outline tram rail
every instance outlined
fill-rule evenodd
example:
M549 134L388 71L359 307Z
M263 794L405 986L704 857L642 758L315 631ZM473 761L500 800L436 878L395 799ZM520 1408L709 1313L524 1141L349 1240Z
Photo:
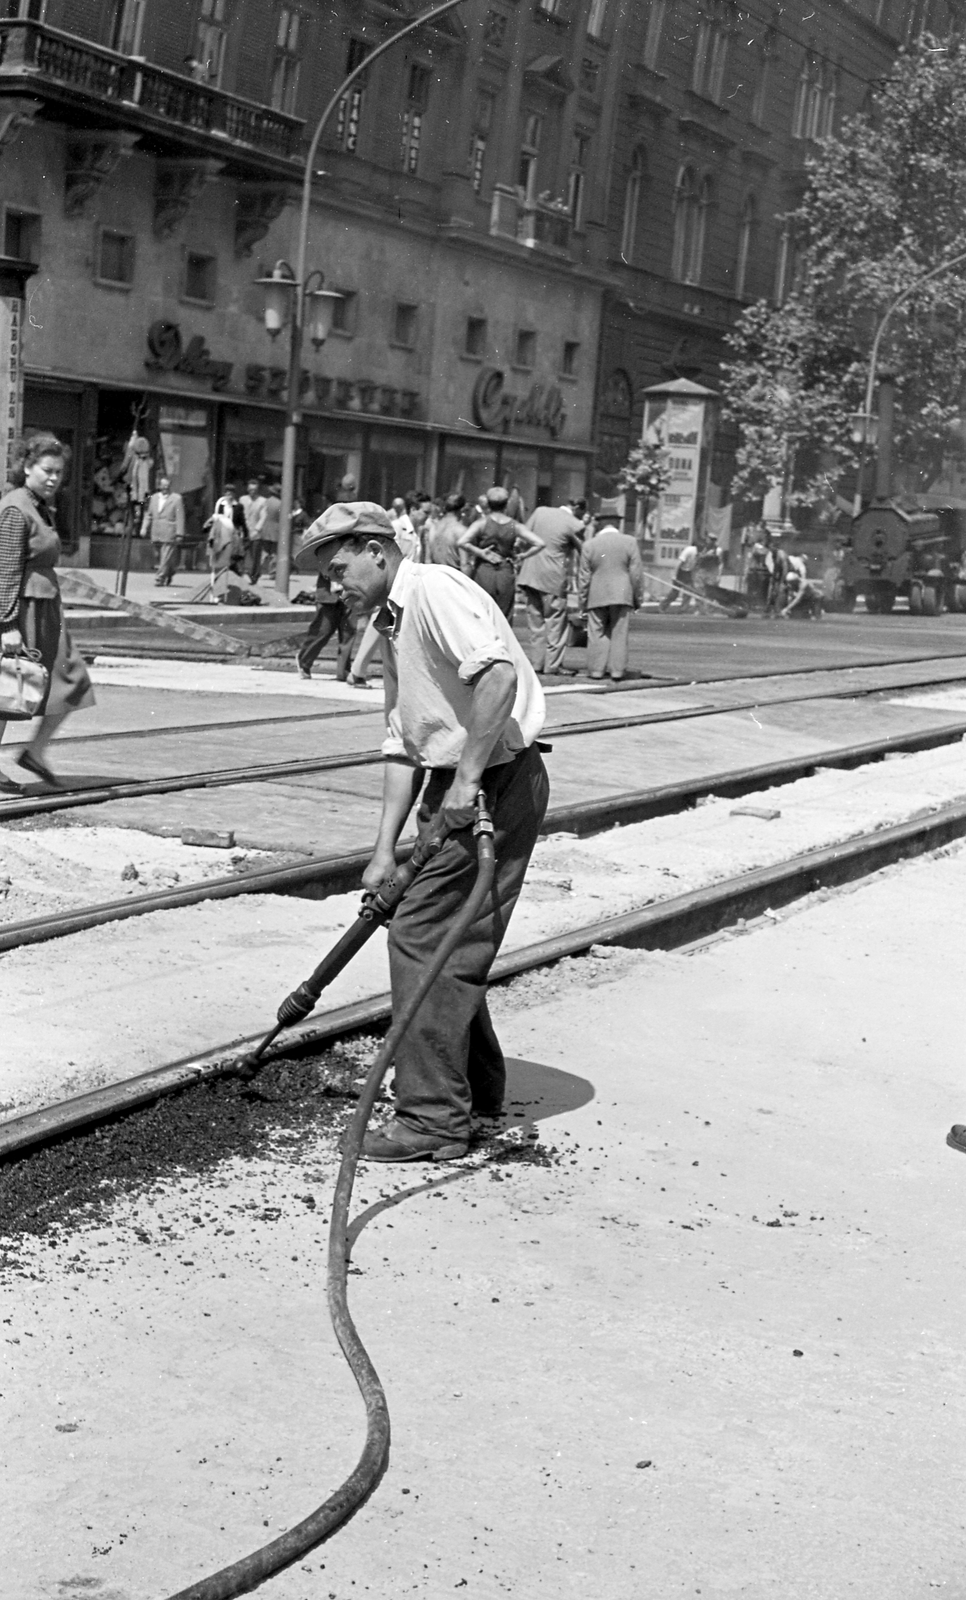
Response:
M627 913L600 920L501 955L492 969L491 983L496 984L589 952L596 945L633 949L677 949L705 941L819 892L842 887L894 864L942 848L966 836L966 800L959 800L895 825L863 832L850 840L811 851ZM262 1035L251 1036L0 1123L0 1162L15 1160L52 1143L153 1104L156 1100L211 1079L234 1073ZM332 1009L295 1026L265 1052L265 1062L289 1059L362 1030L379 1029L391 1014L390 995L378 994L356 1003Z

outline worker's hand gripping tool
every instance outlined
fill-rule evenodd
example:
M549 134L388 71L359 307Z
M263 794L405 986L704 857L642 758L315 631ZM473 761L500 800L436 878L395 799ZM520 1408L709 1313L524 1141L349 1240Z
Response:
M441 849L448 835L472 824L474 837L482 833L493 834L493 825L487 809L485 793L480 789L474 807L440 810L425 833L418 840L409 859L397 865L376 889L365 891L357 920L310 975L281 1004L277 1013L279 1027L291 1026L307 1017L317 1004L323 990L343 969L376 929L390 921L401 900L420 871Z

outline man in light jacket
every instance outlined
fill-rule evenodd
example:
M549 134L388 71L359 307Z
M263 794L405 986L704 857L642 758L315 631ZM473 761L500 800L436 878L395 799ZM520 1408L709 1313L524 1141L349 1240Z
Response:
M179 561L180 547L184 540L185 522L183 501L180 494L171 492L170 479L163 474L158 480L157 488L147 501L140 535L150 538L158 553L159 563L155 586L170 586Z
M644 587L643 569L637 543L632 535L621 532L606 513L597 513L597 531L583 544L579 574L580 607L587 613L588 643L588 670L590 678L600 680L607 674L616 682L623 677L626 671L630 609L641 606Z

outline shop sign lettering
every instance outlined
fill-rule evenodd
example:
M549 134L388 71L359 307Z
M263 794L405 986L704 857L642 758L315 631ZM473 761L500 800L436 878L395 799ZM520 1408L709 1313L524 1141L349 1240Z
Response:
M213 390L220 391L227 388L233 369L233 363L213 360L203 338L196 334L184 347L179 326L171 322L159 320L151 324L147 336L149 354L145 361L147 369L181 373L209 381Z
M563 431L566 421L566 412L562 393L558 386L534 383L526 394L521 396L506 389L504 371L494 368L483 368L475 384L472 397L473 415L479 426L490 432L508 432L517 426L547 430L554 439Z
M300 378L300 401L311 407L402 418L415 418L419 415L420 397L418 391L397 388L367 379L352 380L317 376L303 369ZM206 380L214 391L226 391L235 368L232 362L214 361L202 336L193 336L185 346L178 324L160 320L151 325L147 333L148 353L144 363L148 370L177 373ZM243 368L242 383L246 395L284 403L287 387L287 368L250 363Z

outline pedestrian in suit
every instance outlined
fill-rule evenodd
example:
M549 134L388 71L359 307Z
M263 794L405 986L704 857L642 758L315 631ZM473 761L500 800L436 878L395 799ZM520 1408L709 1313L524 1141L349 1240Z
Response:
M567 585L573 552L580 552L583 536L583 524L568 507L540 506L532 513L526 527L543 542L544 549L524 558L519 570L518 583L524 592L530 636L530 660L536 672L551 675L574 676L573 671L562 666L568 638Z
M180 547L184 540L185 528L184 506L181 494L171 492L170 479L165 475L160 475L157 488L147 501L140 536L150 538L158 552L159 562L155 586L170 586L180 558Z
M579 576L580 603L588 618L588 670L590 678L600 680L607 674L615 682L623 677L626 669L630 610L639 608L643 600L644 575L637 543L633 536L622 532L604 516L598 515L597 521L603 524L582 546Z

